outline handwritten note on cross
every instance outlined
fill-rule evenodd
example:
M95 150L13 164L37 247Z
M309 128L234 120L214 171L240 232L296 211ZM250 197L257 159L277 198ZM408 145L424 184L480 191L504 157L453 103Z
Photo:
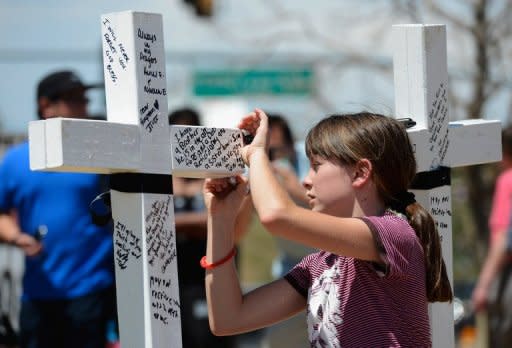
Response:
M59 118L30 122L29 129L30 163L32 170L110 173L112 212L114 223L114 244L117 295L121 342L122 348L157 348L182 346L172 187L171 175L194 177L224 177L244 172L244 164L238 153L242 143L242 131L235 129L177 126L168 126L166 79L162 19L162 15L127 11L103 15L101 19L105 82L107 101L107 121L100 121Z
M393 27L394 58L395 106L397 118L412 118L417 125L407 130L414 147L419 171L412 189L417 199L434 216L442 241L443 255L453 287L453 271L450 175L449 168L497 161L501 160L501 125L499 121L489 121L477 119L449 122L447 58L446 49L446 33L444 25L397 25ZM429 309L432 331L433 347L443 348L454 347L453 307L449 304L434 303Z

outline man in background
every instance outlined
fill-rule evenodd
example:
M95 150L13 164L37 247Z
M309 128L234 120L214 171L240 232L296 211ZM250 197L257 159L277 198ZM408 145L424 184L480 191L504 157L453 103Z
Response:
M111 225L100 227L93 223L89 210L89 205L93 199L108 187L105 176L94 174L83 174L31 171L29 165L29 147L27 142L9 148L0 166L0 239L21 249L25 254L25 268L20 319L20 348L106 348L107 324L115 320L115 299L113 249ZM87 118L87 89L98 86L85 85L73 71L58 71L45 76L37 85L37 109L39 120L57 117Z

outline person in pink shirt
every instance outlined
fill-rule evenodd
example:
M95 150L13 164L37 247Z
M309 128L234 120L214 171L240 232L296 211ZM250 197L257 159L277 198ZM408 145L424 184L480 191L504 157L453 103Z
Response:
M241 149L242 158L249 167L250 189L245 177L209 179L205 182L204 193L208 216L207 251L200 264L206 269L205 281L211 331L217 335L232 335L265 327L284 320L305 309L307 313L308 336L311 347L432 347L427 302L452 301L453 295L442 257L440 239L431 215L407 191L416 172L416 164L410 141L403 125L395 119L367 112L329 116L312 128L306 139L306 152L310 161L310 170L303 182L308 199L309 209L296 204L277 179L268 156L268 119L263 111L257 109L240 121L239 128L254 136L252 142ZM247 293L242 293L234 262L234 226L237 208L249 191L259 219L269 232L320 250L306 256L283 277Z
M502 131L502 157L501 166L502 170L496 181L489 223L490 233L489 250L472 295L473 306L476 312L488 311L489 319L489 329L490 347L512 347L512 264L510 256L512 239L508 236L512 233L511 219L512 205L512 125Z

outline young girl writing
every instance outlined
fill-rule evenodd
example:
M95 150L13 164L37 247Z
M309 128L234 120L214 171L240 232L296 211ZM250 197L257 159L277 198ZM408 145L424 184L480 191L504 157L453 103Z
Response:
M306 308L309 339L312 347L431 347L427 302L451 301L452 293L441 254L440 240L432 218L414 199L407 190L416 172L416 163L408 137L403 126L394 119L370 113L331 116L318 123L306 137L306 152L310 160L310 170L303 184L307 191L310 209L306 209L295 204L274 176L266 148L268 121L263 111L258 109L241 120L239 127L254 135L253 141L242 148L242 156L250 169L250 191L255 208L262 223L270 233L322 250L306 257L283 278L242 295L235 267L232 261L234 242L233 233L237 209L249 189L245 178L237 177L235 186L227 179L210 179L206 181L204 191L208 214L208 234L207 253L201 263L206 270L206 285L210 326L216 335L229 335L253 330L274 324Z

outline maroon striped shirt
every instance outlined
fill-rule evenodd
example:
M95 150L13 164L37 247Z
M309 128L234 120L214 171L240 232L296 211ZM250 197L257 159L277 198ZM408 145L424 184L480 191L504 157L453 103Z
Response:
M307 256L284 277L300 293L308 299L307 313L308 319L308 331L311 347L355 347L359 348L396 347L431 347L430 331L426 293L424 255L422 247L414 231L404 218L389 211L382 216L361 218L370 227L385 264L380 265L370 262L342 256L323 251Z

